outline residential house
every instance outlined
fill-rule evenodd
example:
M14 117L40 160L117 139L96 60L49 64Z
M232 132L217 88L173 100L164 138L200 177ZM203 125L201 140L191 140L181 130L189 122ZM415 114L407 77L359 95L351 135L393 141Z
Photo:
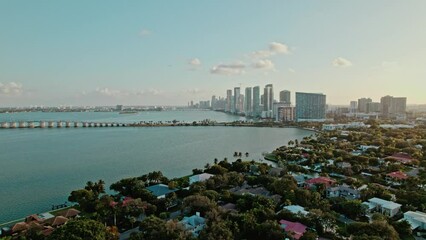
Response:
M291 205L283 207L283 211L284 209L289 211L294 214L302 214L300 215L306 216L309 212L305 210L302 206L296 205Z
M390 184L397 186L397 185L401 185L403 183L409 178L408 175L400 171L397 171L393 172L386 174L385 180Z
M167 195L171 193L175 192L179 189L170 189L167 185L163 184L158 184L156 185L150 186L145 189L149 190L155 197L156 195L157 199L166 198Z
M200 232L204 229L206 221L206 219L202 217L201 217L199 212L197 212L196 215L195 215L188 217L184 217L180 222L184 227L186 230L192 233L194 237L198 237Z
M203 182L214 176L214 175L207 173L201 173L203 174L194 175L190 177L189 178L189 183L190 185L197 182Z
M367 208L370 213L373 212L379 212L386 216L391 217L395 216L400 210L401 206L400 204L390 201L385 200L378 198L372 198L367 201L363 203Z
M280 220L279 222L281 226L281 228L285 230L285 232L292 236L293 238L297 240L301 238L304 234L306 232L307 226L304 225L298 222L293 222L285 220Z
M345 198L349 200L358 199L360 198L360 191L357 189L355 189L345 184L334 187L330 187L326 189L326 197L329 198L337 197L341 197Z
M336 163L336 165L338 168L345 169L349 169L353 166L348 162L340 162Z
M426 213L418 211L414 212L413 211L409 211L405 213L404 212L404 217L403 219L410 223L412 229L425 230L426 230Z
M277 167L273 167L269 169L268 174L272 176L277 177L281 176L281 174L284 169L282 168Z
M376 150L380 148L379 146L367 145L361 145L359 146L359 150L360 150L364 152L370 149L374 149Z
M309 179L305 181L305 187L310 188L314 187L319 184L324 184L326 188L330 187L336 183L336 181L327 177L319 177L315 178Z
M407 165L412 163L415 159L412 158L410 154L399 152L401 153L396 153L391 156L384 158L387 160L393 160L403 164L407 164Z

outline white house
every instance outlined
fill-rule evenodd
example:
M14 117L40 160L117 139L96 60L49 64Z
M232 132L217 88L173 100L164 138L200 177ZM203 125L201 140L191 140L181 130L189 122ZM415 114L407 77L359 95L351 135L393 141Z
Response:
M203 174L194 175L190 177L189 178L189 183L190 185L197 182L203 182L214 176L214 175L206 173L201 173Z
M300 214L306 216L309 212L305 210L302 206L296 205L288 205L290 206L286 206L282 208L285 209L289 211L294 214Z
M426 230L426 213L424 213L419 211L413 212L414 211L409 211L405 213L404 212L404 217L403 219L410 223L411 227L413 230L417 228L420 230Z
M400 210L401 206L400 204L390 201L385 200L378 198L372 198L367 201L369 202L366 202L362 203L368 207L369 212L379 212L386 216L391 217L395 216Z

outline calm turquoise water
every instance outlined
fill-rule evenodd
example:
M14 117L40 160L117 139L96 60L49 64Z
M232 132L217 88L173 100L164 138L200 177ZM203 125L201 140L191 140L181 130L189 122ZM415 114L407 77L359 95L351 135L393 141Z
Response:
M33 214L49 210L51 205L65 202L69 193L73 190L84 186L87 181L101 179L105 180L108 186L113 182L126 177L138 176L154 170L161 170L167 177L176 177L190 174L193 168L201 168L208 162L212 163L214 158L234 160L232 156L235 151L250 152L250 159L259 160L263 151L270 151L296 138L300 139L312 133L298 129L289 129L226 127L165 127L161 128L101 128L53 129L0 129L0 223ZM12 120L78 120L105 121L109 119L113 121L164 121L176 119L183 121L202 120L207 118L222 121L233 121L237 117L214 112L156 112L137 115L119 115L115 113L40 113L0 114L0 121Z

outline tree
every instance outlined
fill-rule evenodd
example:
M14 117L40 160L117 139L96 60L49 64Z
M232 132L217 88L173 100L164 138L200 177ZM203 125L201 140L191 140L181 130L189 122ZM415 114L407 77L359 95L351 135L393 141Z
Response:
M397 221L392 223L392 225L395 229L400 235L401 236L411 236L412 232L411 226L408 221L404 220L402 221Z
M187 197L183 200L183 202L182 207L184 211L184 212L188 212L190 214L194 214L197 212L205 213L212 210L216 205L216 203L210 200L208 197L199 195L192 195Z
M221 240L230 240L234 239L232 231L228 227L225 222L221 221L217 222L214 222L210 225L205 228L200 234L200 235L199 239L212 240L216 240L220 239Z
M130 240L156 240L171 239L169 240L176 239L191 239L191 236L185 230L183 226L179 222L172 220L166 221L154 216L150 216L143 220L140 225L140 233L131 236Z
M60 228L56 229L48 239L51 240L55 240L59 239L64 240L113 240L118 239L118 238L108 231L108 229L101 223L93 220L85 219L79 219L75 220L72 220Z

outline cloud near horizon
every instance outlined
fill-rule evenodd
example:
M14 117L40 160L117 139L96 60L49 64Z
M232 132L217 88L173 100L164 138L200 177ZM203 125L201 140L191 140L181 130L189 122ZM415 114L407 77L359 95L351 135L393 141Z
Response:
M333 60L332 65L335 67L340 67L345 68L343 67L348 67L352 66L352 62L347 59L346 59L342 57L337 57L337 58Z
M245 70L246 66L243 62L235 62L237 63L229 64L220 64L213 67L210 71L210 73L214 74L227 75L236 75L244 73L244 68Z
M0 95L9 95L7 96L15 95L19 95L23 93L23 85L20 83L13 82L5 83L4 84L0 82Z

